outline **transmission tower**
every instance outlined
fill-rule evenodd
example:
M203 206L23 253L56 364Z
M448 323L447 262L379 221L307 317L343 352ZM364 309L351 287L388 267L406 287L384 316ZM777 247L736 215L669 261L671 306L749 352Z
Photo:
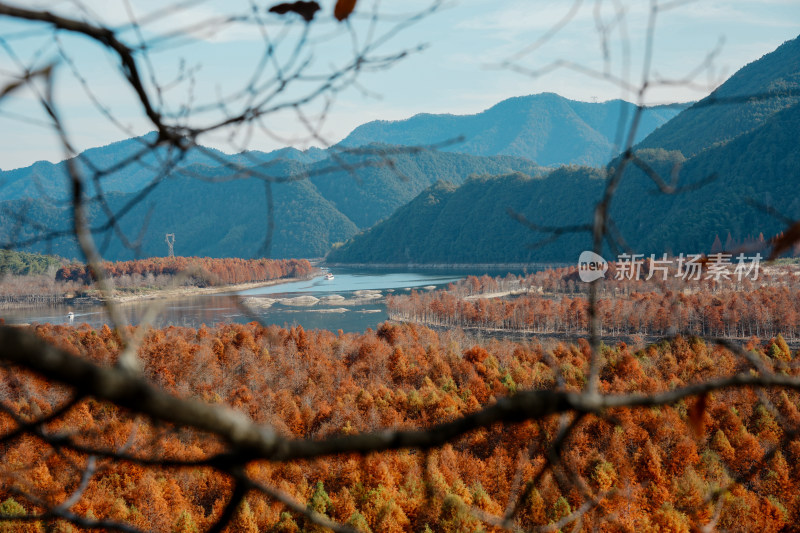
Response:
M174 257L174 250L175 234L173 233L168 233L170 234L166 234L165 240L168 246L168 257Z

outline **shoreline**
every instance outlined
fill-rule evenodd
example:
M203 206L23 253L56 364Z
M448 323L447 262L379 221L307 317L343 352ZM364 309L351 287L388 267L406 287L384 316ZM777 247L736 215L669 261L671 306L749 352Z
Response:
M539 332L527 329L512 329L465 325L449 325L423 320L406 320L398 317L390 312L387 322L399 324L414 324L423 326L435 331L451 331L459 329L465 333L476 337L501 339L514 341L525 340L548 340L575 344L580 339L588 340L591 335L587 332ZM601 341L608 344L617 344L622 341L629 345L634 343L634 337L638 337L646 345L652 345L666 339L670 339L674 337L669 335L641 335L633 333L625 333L623 334L604 334L599 337ZM736 342L743 346L753 338L751 337L724 337L725 340ZM796 338L783 339L791 349L800 349L800 339ZM772 337L758 338L764 342ZM705 339L702 335L697 335L698 338ZM684 335L686 339L693 335Z
M158 289L152 289L132 294L118 293L106 298L101 297L96 294L69 298L65 297L49 297L47 302L38 303L22 302L8 302L0 303L0 311L22 309L49 308L61 306L73 306L102 305L106 302L112 302L118 304L126 304L147 301L178 299L193 296L234 292L312 279L316 276L303 277L281 278L272 280L207 287L188 286Z
M519 263L347 263L323 262L319 264L327 267L375 270L402 269L437 270L470 270L475 269L500 270L509 269L513 270L557 268L573 266L569 263L547 262Z
M96 302L101 303L108 301L120 304L130 303L148 300L175 299L191 296L235 292L257 288L278 285L311 279L315 276L303 277L281 278L273 280L241 283L221 286L207 287L201 287L191 286L160 289L156 289L137 294L117 294L107 298L93 298Z

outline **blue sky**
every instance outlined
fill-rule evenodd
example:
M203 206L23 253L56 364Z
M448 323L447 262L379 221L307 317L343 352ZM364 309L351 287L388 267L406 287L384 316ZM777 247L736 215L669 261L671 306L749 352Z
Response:
M638 99L635 89L641 82L650 1L642 0L567 1L563 0L446 0L438 10L392 35L376 50L376 54L392 54L426 45L390 68L361 72L356 83L337 91L334 99L316 98L299 110L266 115L256 129L234 132L226 129L203 137L200 141L232 153L244 149L270 150L289 144L301 147L337 142L361 122L400 119L422 112L464 114L480 112L505 98L548 91L578 100ZM179 115L187 101L192 103L191 125L207 125L223 116L218 105L200 113L203 105L224 102L234 114L242 103L231 97L245 86L263 54L265 31L284 62L289 61L303 26L265 13L272 3L255 0L207 0L151 19L147 17L170 3L154 0L66 0L30 1L15 4L45 9L121 28L134 17L146 21L141 32L147 40L175 34L179 37L160 42L147 61L139 57L144 72L164 88L163 109ZM658 13L654 32L651 80L676 81L694 73L691 84L656 83L643 97L650 104L700 99L738 69L798 35L800 4L797 0L701 0L690 2L661 0L661 6L673 6ZM77 149L87 149L149 131L133 93L122 82L116 59L86 39L60 33L58 42L40 25L11 23L0 18L0 81L4 86L26 68L57 64L55 99ZM320 0L323 7L297 60L309 62L308 74L325 75L351 60L353 48L386 33L410 14L426 9L431 2L420 0L375 3L361 0L348 27L331 19L333 0ZM0 102L0 169L12 169L40 160L58 161L64 157L36 100L36 89L19 91ZM319 84L312 80L292 84L275 102L289 102L311 92ZM265 26L251 23L220 23L228 15L252 15L253 6ZM111 123L85 91L72 68L92 87L92 94L118 121ZM576 67L608 72L631 87L576 71ZM555 35L533 50L527 50L568 15L572 14ZM598 23L608 26L608 62L604 62ZM138 34L130 29L120 35L131 45L138 44ZM382 14L381 22L371 25L375 9ZM61 50L73 60L72 66L64 60ZM272 74L268 65L262 81ZM548 69L557 63L571 66Z

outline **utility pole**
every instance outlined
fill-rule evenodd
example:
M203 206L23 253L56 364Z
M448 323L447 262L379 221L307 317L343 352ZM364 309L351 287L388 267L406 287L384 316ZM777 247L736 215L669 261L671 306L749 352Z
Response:
M175 234L173 233L168 233L170 234L166 234L165 240L168 246L168 257L172 258L173 256L174 258L174 250Z

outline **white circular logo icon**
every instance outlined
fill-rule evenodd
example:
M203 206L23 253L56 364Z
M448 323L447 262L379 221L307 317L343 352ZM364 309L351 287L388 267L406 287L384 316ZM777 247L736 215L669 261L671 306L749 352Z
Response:
M578 271L580 279L584 282L589 283L604 277L608 269L608 263L603 257L591 251L584 251L579 255Z

